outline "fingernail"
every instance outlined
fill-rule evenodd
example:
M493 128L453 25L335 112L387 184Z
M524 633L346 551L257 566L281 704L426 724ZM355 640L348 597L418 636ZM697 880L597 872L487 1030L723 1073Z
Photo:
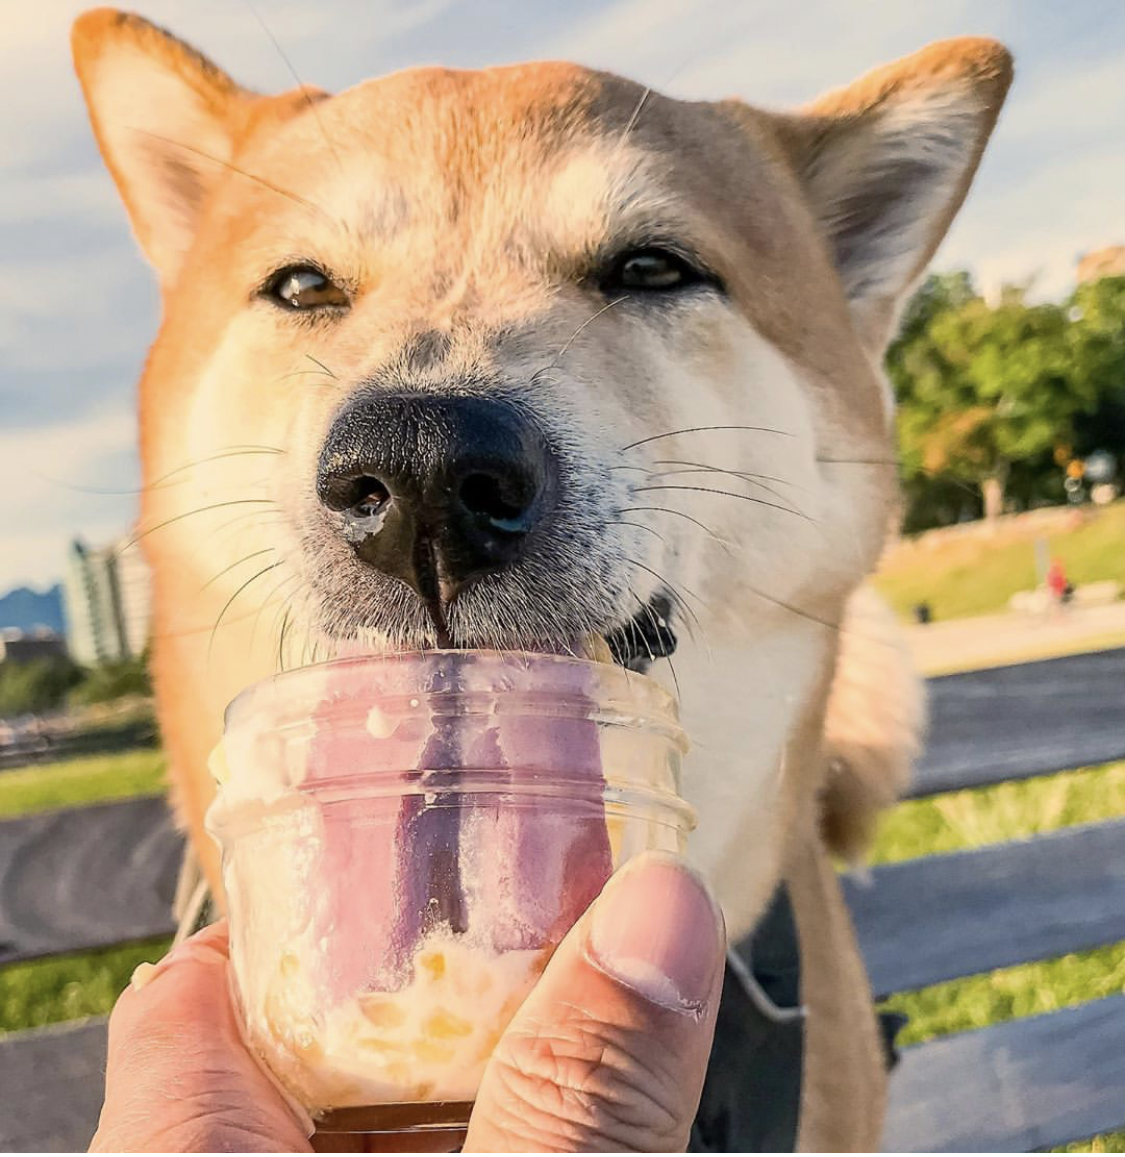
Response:
M148 962L142 962L136 966L131 976L130 984L133 989L139 992L151 982L162 970L159 964Z
M163 958L154 963L142 962L135 967L130 980L131 987L137 991L141 991L174 964L183 959L188 954L183 952L184 944L172 948Z
M594 906L587 954L596 967L658 1005L698 1016L705 1009L724 958L725 933L721 914L702 879L672 855L649 853L633 861L613 877Z
M225 935L225 930L220 930L217 925L211 925L173 947L165 956L155 963L143 962L137 965L130 978L130 986L137 991L141 991L173 965L189 959L207 960L214 950L212 942L216 937Z

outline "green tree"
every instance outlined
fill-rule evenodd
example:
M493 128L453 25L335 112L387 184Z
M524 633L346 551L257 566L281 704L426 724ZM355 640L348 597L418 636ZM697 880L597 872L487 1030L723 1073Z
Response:
M993 305L974 291L968 273L930 277L906 312L902 332L888 352L888 370L899 398L898 432L905 480L937 477L979 489L986 518L995 517L1003 508L1005 491L1013 464L1038 459L1058 446L1073 444L1076 416L1095 407L1101 380L1083 353L1084 338L1063 305L1028 303L1023 287L1007 287Z
M1082 458L1096 450L1107 450L1117 455L1119 463L1125 455L1125 276L1104 278L1078 286L1067 304L1068 314L1078 334L1077 349L1083 370L1094 383L1097 394L1096 407L1076 420L1074 452Z
M100 665L84 672L84 677L71 689L68 699L71 704L82 705L111 701L132 694L146 695L151 693L152 688L147 666L147 657L142 656L113 663Z
M69 690L81 679L81 671L66 657L54 656L19 662L8 660L0 664L0 718L44 711L63 705Z

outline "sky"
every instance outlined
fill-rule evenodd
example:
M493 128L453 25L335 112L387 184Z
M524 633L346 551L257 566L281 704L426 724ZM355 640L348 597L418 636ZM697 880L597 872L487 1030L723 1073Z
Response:
M1035 292L1053 298L1068 292L1080 253L1125 240L1125 6L1115 0L667 0L414 0L135 0L134 9L202 49L243 84L266 91L290 88L294 78L262 24L267 25L303 81L338 90L374 75L421 63L473 67L530 59L569 59L624 74L674 96L715 99L730 96L773 107L799 103L935 39L962 34L995 35L1016 53L1017 79L973 191L934 263L937 268L970 268L984 288L1034 278ZM5 1L0 23L0 70L9 99L0 126L0 592L20 583L43 587L61 576L67 542L76 534L98 546L128 530L136 510L135 383L158 320L158 295L94 145L69 59L68 25L87 5L66 0Z

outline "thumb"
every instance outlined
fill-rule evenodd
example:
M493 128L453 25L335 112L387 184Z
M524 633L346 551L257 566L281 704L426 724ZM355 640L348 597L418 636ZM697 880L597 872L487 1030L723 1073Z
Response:
M566 937L498 1045L485 1072L464 1147L473 1151L665 1151L685 1149L700 1096L712 1041L724 970L725 934L721 915L702 880L673 855L649 852L631 861L609 881L599 898Z

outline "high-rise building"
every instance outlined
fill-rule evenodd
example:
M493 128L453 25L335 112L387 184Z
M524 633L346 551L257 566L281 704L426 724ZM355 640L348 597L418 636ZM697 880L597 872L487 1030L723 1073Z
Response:
M84 665L95 665L119 661L142 654L147 642L150 613L149 579L146 565L136 545L125 539L103 548L90 548L76 538L69 548L64 585L64 602L68 648L75 661Z
M151 618L151 586L149 570L139 545L130 539L119 543L116 550L118 594L125 649L129 656L137 656L143 653L148 643Z

